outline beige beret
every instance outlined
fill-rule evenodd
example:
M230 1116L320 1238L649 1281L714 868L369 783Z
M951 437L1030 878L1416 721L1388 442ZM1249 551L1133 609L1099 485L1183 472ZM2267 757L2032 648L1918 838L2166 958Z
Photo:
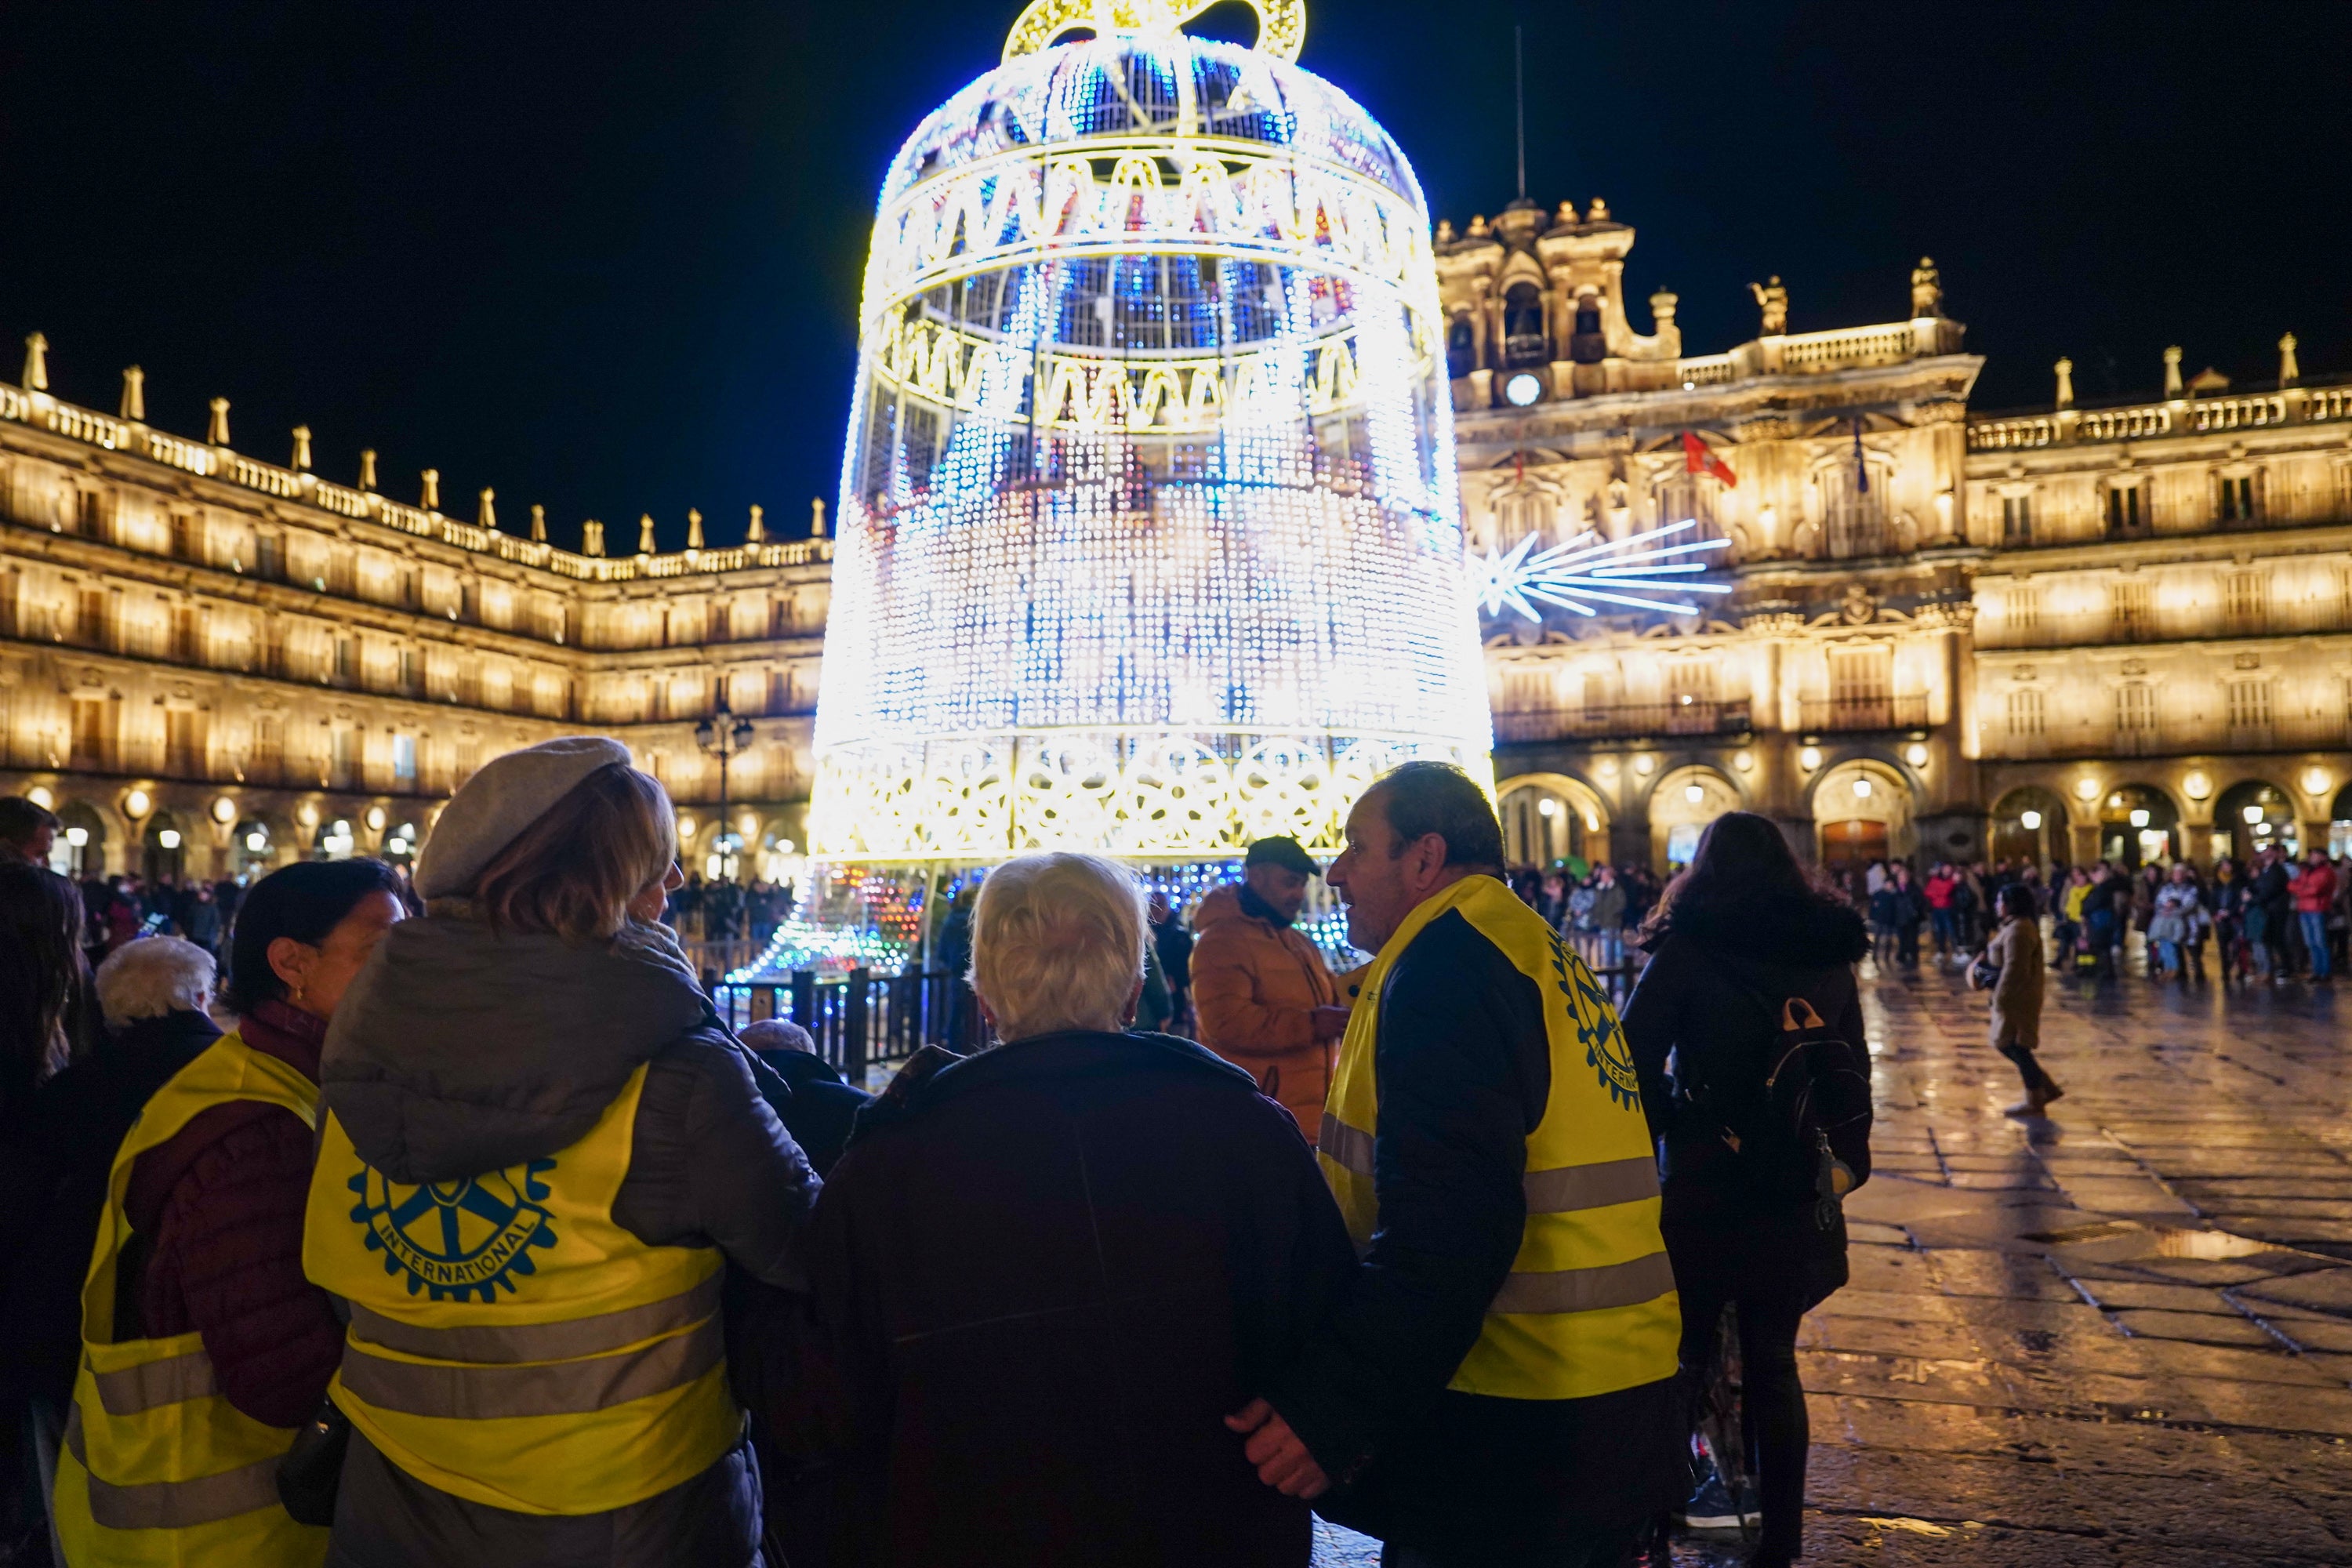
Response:
M436 821L414 873L416 894L427 900L465 894L485 867L567 794L601 767L633 762L629 748L606 737L571 735L500 754L480 768L457 792Z

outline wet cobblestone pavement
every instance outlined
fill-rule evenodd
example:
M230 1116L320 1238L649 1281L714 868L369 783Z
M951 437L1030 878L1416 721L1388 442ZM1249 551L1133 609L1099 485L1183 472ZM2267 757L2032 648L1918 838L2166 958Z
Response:
M1816 1564L2352 1564L2352 1035L2326 988L2162 988L2137 976L2094 984L2053 977L2042 1057L2067 1092L2046 1121L2019 1121L2000 1112L2020 1096L2015 1071L1984 1044L1984 1001L1934 968L1873 980L1865 965L1864 1007L1879 1078L1874 1178L1849 1202L1853 1281L1808 1319L1800 1355L1813 1421L1806 1557ZM1377 1560L1371 1543L1329 1533L1317 1563L1348 1568ZM1716 1568L1742 1562L1738 1549L1678 1544L1675 1563Z

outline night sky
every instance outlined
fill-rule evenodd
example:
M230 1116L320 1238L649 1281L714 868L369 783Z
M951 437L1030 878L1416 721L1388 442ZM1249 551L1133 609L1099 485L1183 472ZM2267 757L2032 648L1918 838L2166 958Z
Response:
M541 500L562 544L596 515L624 549L646 510L675 548L696 505L718 544L740 539L748 503L764 503L775 532L804 532L810 496L834 497L851 372L857 281L881 170L923 112L994 62L1021 0L797 0L793 4L124 4L13 5L0 46L0 344L45 331L58 395L111 411L125 363L146 368L151 423L201 437L211 395L228 395L237 448L284 462L294 424L312 426L320 473L347 482L372 445L387 494L414 500L420 468L440 468L444 510L467 518L488 484L511 530ZM1716 352L1755 333L1748 279L1784 276L1795 331L1898 319L1916 258L1933 254L1972 351L1989 355L1977 407L2048 402L2051 361L2070 353L2084 400L2153 390L2168 342L2244 382L2273 377L2279 333L2296 331L2306 376L2352 369L2346 229L2352 3L1958 5L1311 0L1304 66L1339 83L1384 121L1413 159L1436 214L1461 225L1512 199L1511 29L1526 26L1528 193L1547 205L1600 195L1641 234L1626 279L1636 302L1662 283L1679 292L1686 353ZM1249 13L1227 4L1194 30L1246 38Z

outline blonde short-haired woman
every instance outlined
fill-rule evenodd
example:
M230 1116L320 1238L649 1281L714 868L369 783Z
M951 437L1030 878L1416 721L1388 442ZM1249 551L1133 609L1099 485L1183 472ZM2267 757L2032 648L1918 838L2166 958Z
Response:
M363 1568L466 1563L748 1565L759 1554L759 1486L728 1380L719 1301L725 1263L772 1286L803 1289L802 1232L818 1185L802 1153L755 1087L748 1054L718 1025L686 960L657 917L677 874L672 804L616 742L577 736L507 753L469 779L435 825L415 879L426 912L393 931L338 1009L321 1063L326 1111L305 1234L310 1277L350 1303L351 1323L331 1397L354 1428L334 1513L331 1562Z

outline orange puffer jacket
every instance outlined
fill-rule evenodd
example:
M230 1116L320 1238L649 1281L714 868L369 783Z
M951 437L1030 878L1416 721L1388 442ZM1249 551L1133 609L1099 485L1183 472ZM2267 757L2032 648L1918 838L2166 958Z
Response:
M1311 1014L1315 1007L1343 1005L1341 993L1316 945L1298 931L1243 914L1235 888L1223 887L1206 895L1194 917L1196 941L1192 963L1192 994L1202 1044L1257 1079L1264 1089L1290 1110L1310 1144L1317 1139L1338 1042L1316 1040Z

